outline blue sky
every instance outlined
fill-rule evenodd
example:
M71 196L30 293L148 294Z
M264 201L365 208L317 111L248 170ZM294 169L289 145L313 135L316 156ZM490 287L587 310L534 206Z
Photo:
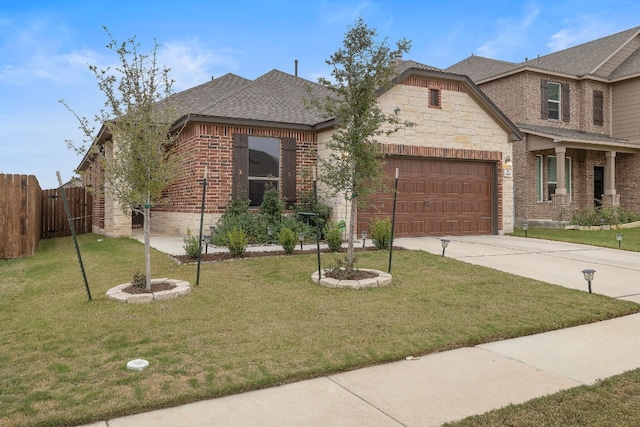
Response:
M0 0L0 173L36 175L42 188L57 188L56 171L60 171L64 182L71 178L81 158L66 147L65 140L82 141L76 118L57 101L64 99L80 116L93 117L103 105L104 99L87 64L102 66L114 64L115 56L105 48L108 38L102 27L106 26L118 42L135 36L143 53L149 52L155 40L162 45L159 51L161 64L170 67L175 91L181 91L228 73L252 79L274 69L294 74L294 60L298 60L298 76L314 81L320 76L328 76L330 71L324 61L341 46L345 31L360 17L392 44L403 37L412 41L412 50L404 57L443 69L473 54L514 62L546 54L640 25L640 2L616 0L604 1L579 0L533 1L390 1L386 0L342 1L232 1L228 2L184 0L178 2L95 0L57 2L29 0L23 2Z

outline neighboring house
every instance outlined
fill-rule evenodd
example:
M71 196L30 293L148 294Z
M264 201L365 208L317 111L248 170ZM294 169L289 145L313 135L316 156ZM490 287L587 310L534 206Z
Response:
M518 127L524 135L524 139L514 144L515 213L517 225L526 222L534 224L556 225L571 218L573 212L596 206L617 206L640 213L640 182L637 177L640 170L640 26L631 29L564 50L516 63L495 60L473 55L450 67L446 71L467 75Z
M386 155L385 169L391 178L399 168L397 204L396 236L411 236L478 234L497 234L513 231L513 185L510 173L513 141L521 138L518 128L466 77L446 72L411 61L398 60L398 78L392 88L379 94L379 103L387 114L399 107L402 120L412 121L417 125L388 137L379 137ZM206 225L214 224L224 212L233 196L248 196L252 206L259 206L265 186L269 184L276 185L288 205L295 204L299 196L312 190L312 169L317 163L317 156L327 156L326 144L336 124L303 104L309 88L319 95L327 93L322 86L280 71L272 70L253 81L229 74L172 96L178 113L174 128L182 130L174 149L188 154L183 175L165 191L170 204L152 208L152 230L182 235L199 227L203 177L206 166L208 174L204 216ZM94 231L111 236L131 235L131 217L121 213L107 195L96 199ZM358 214L358 233L367 230L372 217L391 217L393 196L391 191L372 196L370 208ZM333 208L333 220L346 219L348 205L343 195L331 195L323 191L323 196ZM102 132L96 143L104 145L107 155L113 151L110 136ZM85 158L78 169L87 170L92 167ZM93 185L100 184L94 177Z

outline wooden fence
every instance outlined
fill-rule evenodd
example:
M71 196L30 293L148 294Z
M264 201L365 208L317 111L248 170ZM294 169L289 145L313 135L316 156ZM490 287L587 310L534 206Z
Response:
M42 190L41 203L42 208L41 221L41 227L42 233L41 235L42 239L66 236L71 236L71 231L65 210L63 199L59 189ZM92 230L92 195L83 187L70 187L64 189L68 203L72 220L76 234L90 233Z
M41 235L41 189L35 175L0 174L0 259L15 258L33 255L37 248Z
M59 189L42 190L35 176L31 175L18 175L0 174L0 259L18 258L35 254L40 239L68 236L71 234L62 196ZM70 187L65 190L76 234L88 233L92 231L92 208L93 202L91 194L83 187Z

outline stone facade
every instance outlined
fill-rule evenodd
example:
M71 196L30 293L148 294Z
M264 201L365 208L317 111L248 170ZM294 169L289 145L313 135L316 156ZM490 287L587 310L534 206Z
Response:
M392 135L377 137L378 141L385 145L385 154L406 156L491 161L497 163L498 175L497 181L498 201L498 230L499 234L513 232L514 222L513 177L504 177L503 164L506 159L513 157L511 137L511 133L500 125L479 103L466 92L461 84L445 80L411 77L387 91L378 98L379 104L385 113L390 114L396 107L400 109L401 120L413 122L415 126L402 129ZM334 220L348 219L349 204L342 195L327 197L333 208ZM329 154L324 147L326 142L330 139L330 131L318 135L319 157L323 158ZM440 108L429 107L429 89L440 90Z

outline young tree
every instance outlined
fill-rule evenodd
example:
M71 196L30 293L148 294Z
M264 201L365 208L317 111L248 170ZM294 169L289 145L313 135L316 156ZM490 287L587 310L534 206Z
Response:
M156 54L159 46L156 42L150 54L141 54L137 51L139 46L134 37L122 43L118 43L104 26L110 40L106 47L117 55L120 65L114 69L88 65L97 80L98 87L105 97L104 108L95 116L94 121L102 125L101 133L110 134L113 150L105 150L98 146L98 136L86 118L78 116L63 100L59 101L75 115L85 136L81 145L77 146L67 140L68 146L83 155L96 166L105 182L105 191L110 192L125 214L136 212L144 216L144 225L146 288L151 289L150 238L150 208L161 203L163 190L177 178L182 157L169 150L179 134L171 129L175 117L169 101L173 82L169 75L169 69L158 67Z
M389 46L386 39L379 43L375 41L376 30L368 28L361 17L346 33L342 48L337 50L326 63L332 67L333 82L323 77L318 79L318 83L328 89L329 94L321 99L309 91L308 104L325 115L336 120L336 127L327 145L329 157L318 159L321 167L319 179L337 193L342 194L352 203L349 214L348 247L345 265L349 270L354 268L354 242L357 206L362 206L371 194L383 188L385 175L381 167L383 155L376 137L397 132L400 128L412 126L411 122L401 122L398 108L386 115L377 104L378 92L389 88L396 73L396 59L410 49L410 41L403 39L397 42L394 51Z

